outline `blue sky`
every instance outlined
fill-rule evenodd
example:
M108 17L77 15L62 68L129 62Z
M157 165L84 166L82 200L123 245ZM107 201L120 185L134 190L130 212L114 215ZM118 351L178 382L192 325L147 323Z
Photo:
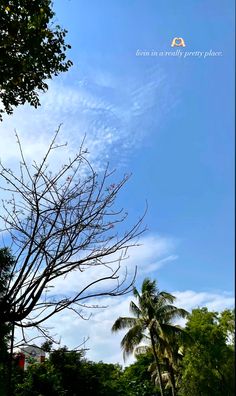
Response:
M147 276L158 280L160 288L172 292L177 296L179 305L190 310L198 305L217 310L232 306L234 301L234 71L234 2L211 1L132 0L65 0L54 2L57 22L68 30L67 41L73 46L68 55L74 64L70 71L50 81L48 93L41 95L42 106L36 110L26 105L16 109L13 116L6 116L1 126L2 143L0 150L0 157L14 167L17 159L13 132L15 127L23 140L27 158L34 159L43 153L53 132L62 121L62 134L72 148L79 147L84 134L92 162L101 170L108 160L111 168L117 168L116 177L121 177L125 173L133 173L131 178L118 199L118 204L129 212L128 224L134 223L143 212L147 201L148 211L144 221L148 230L141 240L142 246L130 252L130 258L127 262L132 270L138 265L137 286ZM116 299L106 298L103 302L111 307L106 310L95 311L90 321L82 321L66 312L51 321L63 343L71 347L78 345L84 337L89 336L88 346L88 357L95 360L123 362L119 344L122 335L111 335L110 328L117 316L128 314L130 295ZM182 56L136 56L137 51L175 51L180 49ZM74 275L64 283L59 283L54 287L69 292L81 281ZM170 47L173 37L183 37L187 47ZM217 56L205 56L210 50L221 53ZM196 52L202 52L202 57L196 56Z
M120 163L117 155L115 166L132 172L133 176L124 195L124 201L133 216L140 212L147 198L149 209L145 220L150 231L172 236L178 240L178 265L163 268L159 275L162 285L173 288L177 286L181 289L188 287L200 290L233 290L233 236L234 212L233 205L234 89L234 77L233 1L228 1L223 6L221 1L126 1L94 1L90 2L70 0L55 5L58 20L69 30L68 40L72 45L70 56L74 62L75 73L90 76L103 72L109 76L108 80L118 80L118 88L101 87L101 95L118 103L124 101L131 107L132 98L126 99L135 87L141 91L140 105L144 105L145 111L139 115L133 114L133 120L128 120L127 128L137 128L136 134L140 140L135 148L130 148L125 165ZM141 57L135 56L137 50L169 50L172 37L184 37L186 44L184 51L222 51L222 56L205 58Z

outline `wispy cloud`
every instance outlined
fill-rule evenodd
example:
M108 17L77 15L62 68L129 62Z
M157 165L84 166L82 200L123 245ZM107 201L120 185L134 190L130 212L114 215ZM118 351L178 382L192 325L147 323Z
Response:
M79 151L82 140L86 135L85 146L89 150L88 157L96 171L103 169L107 162L111 162L111 167L120 167L129 157L131 152L142 142L146 144L153 131L159 124L160 119L173 103L173 99L169 93L165 75L159 69L153 68L143 73L141 79L136 76L114 76L103 71L95 70L87 76L74 71L66 77L59 78L50 82L48 92L41 95L41 105L37 110L27 105L16 108L12 116L5 116L0 128L1 143L0 148L0 159L6 166L10 166L13 171L19 172L19 164L20 158L14 130L19 134L25 156L28 162L39 161L44 155L55 131L62 122L59 144L69 142L63 153L59 150L52 158L49 166L52 171L64 163L65 158L71 157Z
M62 133L62 140L69 142L68 152L77 151L83 138L86 134L86 144L90 153L90 159L98 164L103 163L110 159L120 163L126 160L128 154L158 127L161 118L171 107L175 102L175 98L172 97L163 72L156 69L151 69L144 73L141 80L131 77L107 76L105 72L94 70L93 75L81 77L80 72L73 72L73 84L69 73L67 78L59 78L49 83L49 89L47 93L41 95L41 105L37 110L27 105L16 108L13 116L5 116L3 121L0 125L1 136L0 159L13 161L17 155L14 133L15 128L22 137L25 151L28 157L34 159L40 156L48 145L48 141L59 124L63 122Z

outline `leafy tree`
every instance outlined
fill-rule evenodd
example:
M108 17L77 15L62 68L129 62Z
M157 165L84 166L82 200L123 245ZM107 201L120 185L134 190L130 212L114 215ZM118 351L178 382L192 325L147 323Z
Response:
M100 396L123 396L124 394L121 388L120 383L122 372L121 367L117 364L109 364L101 362L95 363L96 362L85 361L82 366L83 370L82 372L83 374L82 383L84 386L82 394L89 396L89 395Z
M147 396L154 396L160 394L157 388L151 379L151 374L148 369L150 365L151 365L153 361L153 357L152 353L148 352L146 353L137 355L137 359L136 362L125 368L124 372L121 378L121 383L122 395L129 396L140 396L138 395Z
M169 293L159 290L156 285L156 280L152 281L147 278L143 282L140 294L134 286L133 293L137 300L137 304L131 301L130 306L130 310L134 317L119 317L115 322L111 330L115 332L125 328L129 328L129 330L121 341L121 346L124 352L124 356L133 352L140 342L149 338L156 366L161 395L163 396L164 392L161 371L161 361L163 357L163 352L169 348L170 350L170 339L176 334L182 333L182 329L171 322L178 317L184 317L188 314L185 310L175 307L173 304L175 297ZM174 384L172 384L173 394L175 394Z
M29 365L25 374L22 380L16 384L15 389L14 396L37 396L39 395L44 396L55 396L64 395L64 393L60 383L60 378L57 372L53 366L50 361L46 361L40 364L36 363Z
M69 351L66 347L53 351L50 355L50 361L58 373L61 380L61 386L64 391L71 395L83 395L106 396L121 395L118 391L117 382L121 374L121 367L118 365L108 364L101 362L97 363L86 360L83 356L83 352Z
M62 165L57 171L51 172L48 165L50 155L57 149L63 149L64 146L57 143L57 131L41 163L27 164L20 144L21 160L18 174L0 163L0 188L7 197L1 204L0 219L4 226L4 235L11 245L16 257L9 281L8 289L0 302L0 309L3 323L12 323L24 330L32 326L45 334L42 323L50 317L65 309L69 309L83 318L83 311L95 297L107 295L112 296L121 295L129 291L134 279L127 280L120 274L121 260L128 247L135 245L135 239L141 232L139 228L141 220L124 233L120 232L119 224L126 220L127 214L115 209L115 198L129 177L126 177L116 184L109 182L110 174L107 168L102 175L98 175L89 163L86 151L81 148L75 157ZM78 288L68 295L59 292L53 294L52 290L55 280L60 279L65 282L65 276L72 272L77 273L82 279L78 284ZM90 271L89 281L83 284L83 271Z
M4 249L0 249L0 304L7 292L8 283L10 276L10 271L13 265L14 261L14 260L9 251L7 248L2 248ZM10 325L1 321L0 324L0 350L1 352L0 357L1 361L3 359L7 349L7 342L9 337Z
M45 352L50 352L52 351L53 341L49 339L46 339L45 342L43 342L40 348Z
M64 42L67 31L56 25L52 24L54 14L51 0L2 0L0 6L0 98L2 106L0 110L0 121L1 119L1 114L5 112L9 114L13 113L13 107L27 102L35 107L39 105L38 91L46 91L48 87L46 80L52 78L52 76L67 71L72 64L71 60L66 60L66 50L71 47Z
M234 309L230 310L231 309L226 309L220 313L218 320L219 320L219 325L222 331L226 338L227 342L227 344L232 346L233 349L235 345L235 311Z
M2 312L0 312L0 371L0 394L4 394L4 379L7 375L7 371L9 360L8 345L10 338L11 324L2 321ZM4 249L0 249L0 305L6 294L8 286L8 282L10 278L10 274L12 267L14 263L14 259L7 248L2 248Z
M186 329L194 340L194 343L186 349L183 360L182 379L180 395L187 396L210 396L214 394L214 396L232 396L234 393L234 380L233 376L234 360L234 354L231 346L227 342L227 331L221 327L223 322L226 325L225 317L229 314L228 310L220 314L214 312L210 312L205 308L200 308L192 311L186 326Z
M108 364L101 362L97 363L88 361L84 358L83 352L74 351L70 351L65 346L51 352L48 360L41 364L33 364L29 366L22 382L16 388L15 392L17 396L34 396L38 395L45 396L56 395L60 396L64 395L75 396L79 395L90 396L124 396L119 385L122 370L119 365Z
M65 347L57 349L51 352L49 360L52 365L58 374L60 381L61 386L63 390L64 390L69 394L73 395L76 389L81 389L79 374L80 373L82 364L81 359L84 354L74 351L70 351Z

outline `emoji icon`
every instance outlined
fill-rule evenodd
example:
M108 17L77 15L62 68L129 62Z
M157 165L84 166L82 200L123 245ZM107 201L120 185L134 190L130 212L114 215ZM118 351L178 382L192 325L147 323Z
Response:
M175 37L172 41L171 47L178 46L178 47L180 46L184 47L186 46L183 38L181 38Z

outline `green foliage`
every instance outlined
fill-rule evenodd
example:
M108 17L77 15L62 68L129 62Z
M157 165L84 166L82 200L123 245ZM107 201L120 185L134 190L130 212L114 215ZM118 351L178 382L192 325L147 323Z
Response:
M121 367L117 364L108 364L101 362L97 362L99 363L84 361L82 367L82 377L81 386L83 390L82 395L107 396L115 396L124 395L121 391L120 384L120 380L122 372Z
M45 396L61 396L65 395L72 396L136 396L136 395L149 396L159 395L158 391L151 380L150 374L148 368L152 359L152 354L141 355L137 358L137 362L126 368L123 373L121 366L117 364L108 364L101 362L96 363L86 360L81 352L70 351L65 347L50 352L49 359L40 364L31 364L20 380L18 373L18 384L15 389L15 396L34 396L38 395Z
M77 388L80 388L80 384L81 364L82 366L81 357L82 357L81 353L76 352L72 351L68 351L66 347L64 347L53 351L50 355L50 361L53 366L57 372L60 378L60 382L63 389L68 393L73 395Z
M4 313L7 308L7 303L4 299L7 288L7 283L9 279L11 269L14 263L14 259L10 252L7 248L2 248L4 249L0 249L0 317L1 319ZM8 355L7 347L9 340L10 336L11 324L0 321L0 395L4 394L4 388L5 378L7 377Z
M24 381L16 386L15 395L20 396L54 396L63 395L62 389L60 385L60 381L59 376L57 372L51 362L47 361L40 364L34 363L29 366L25 375Z
M153 360L152 354L150 352L148 353L137 356L137 361L126 368L123 375L121 379L121 388L123 392L122 395L131 396L140 396L138 395L146 396L150 396L159 395L158 388L156 387L151 379L151 374L148 369Z
M68 351L65 347L54 351L50 355L50 361L57 371L60 377L62 389L71 395L76 395L113 396L120 395L116 387L118 378L121 374L121 368L119 365L107 364L101 362L97 363L91 362L83 358L83 353L80 352Z
M62 395L78 396L82 395L87 396L119 396L123 395L120 388L119 383L122 372L120 365L90 362L86 360L81 352L70 351L65 347L50 352L49 359L43 363L30 365L26 372L23 381L17 385L15 392L15 396L35 396L40 394L42 396L64 396Z
M13 107L26 102L36 107L40 104L37 90L46 91L48 87L45 80L52 78L52 76L68 70L72 62L66 59L66 50L71 47L64 42L67 31L57 26L53 27L52 22L54 15L52 8L52 4L50 0L2 0L0 6L0 97L3 107L0 111L0 115L5 112L9 114L13 113Z
M50 352L52 351L53 341L51 340L46 340L41 346L40 348L45 352Z
M230 331L232 323L226 320L226 317L231 316L227 310L220 314L214 312L210 312L205 308L193 310L185 327L193 339L192 345L188 347L183 358L182 371L182 379L180 395L187 396L189 395L194 396L230 396L234 394L234 382L233 378L234 358L232 347L227 344L227 324L231 323L229 327Z
M219 319L219 325L226 338L228 344L234 347L235 341L235 311L233 308L232 310L226 309L220 314Z
M45 362L40 364L31 364L25 372L15 371L14 383L16 384L14 396L82 396L160 396L161 392L159 385L155 386L152 376L153 372L150 367L156 368L156 363L153 359L153 352L151 347L139 349L136 362L127 367L123 370L118 364L108 364L101 362L96 363L86 360L83 352L70 351L65 347L55 350L51 350ZM229 335L234 329L232 321L234 310L226 310L221 313L210 312L205 308L193 310L186 325L186 330L192 342L184 345L182 349L183 359L172 360L174 355L174 345L168 360L167 358L168 347L163 356L159 355L164 384L163 395L168 396L174 394L180 396L234 396L234 361L233 344L229 342ZM179 378L180 387L177 383L173 388L173 379L167 369L174 369L174 376ZM179 338L174 337L172 341L176 343L176 355L178 348ZM169 388L165 378L168 374L170 382Z
M4 295L7 287L7 282L9 279L10 275L10 271L14 263L14 259L11 254L8 248L3 248L1 249L0 250L0 302Z

